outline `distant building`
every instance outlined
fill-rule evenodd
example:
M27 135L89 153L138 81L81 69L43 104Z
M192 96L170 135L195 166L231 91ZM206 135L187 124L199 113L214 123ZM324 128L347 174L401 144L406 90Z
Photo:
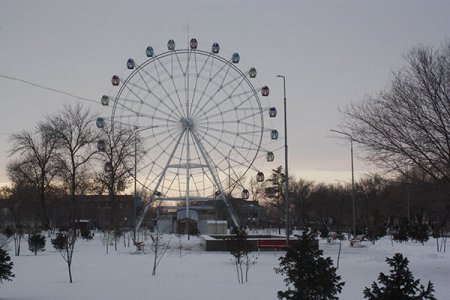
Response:
M123 226L132 226L133 218L133 205L134 197L131 195L115 195L113 202L108 195L75 195L74 207L75 219L80 220L88 221L91 227L100 228L110 227L112 222L116 222ZM69 217L72 204L70 203L71 197L67 196L57 204L60 207L53 210L63 217L63 219L56 217L55 220L58 224L64 225L65 221Z
M224 231L231 226L232 222L227 209L223 201L219 200L209 200L207 201L192 202L189 207L189 221L186 225L186 210L185 206L167 207L161 207L157 223L159 231L183 233L187 231L194 232L192 227L195 226L200 234L225 233ZM246 228L249 227L253 228L258 226L259 218L262 208L257 201L251 201L238 198L232 198L231 203L238 215L242 226Z

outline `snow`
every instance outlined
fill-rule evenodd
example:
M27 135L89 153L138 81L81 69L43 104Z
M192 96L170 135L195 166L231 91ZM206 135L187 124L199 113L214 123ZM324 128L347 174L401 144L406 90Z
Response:
M277 291L285 289L282 275L274 273L274 267L278 267L278 259L284 252L254 252L257 262L249 271L249 282L239 285L231 255L226 252L207 252L202 249L200 240L195 237L181 239L182 248L180 257L180 239L174 235L170 237L170 248L163 258L157 270L156 276L151 276L153 257L151 253L136 253L133 247L125 247L122 241L118 246L118 252L111 246L107 255L101 240L102 233L97 233L92 241L78 240L74 254L72 271L74 282L70 285L66 263L53 248L48 238L46 251L35 256L26 249L26 242L22 242L22 255L17 257L10 251L16 277L10 282L4 282L0 287L0 299L4 300L93 299L121 300L148 299L168 299L172 300L185 299L207 300L252 299L276 299ZM426 285L429 279L434 283L436 299L450 299L450 252L437 253L435 240L431 240L424 245L413 242L391 244L390 238L385 237L373 245L369 242L363 242L360 248L350 247L347 242L343 242L338 273L346 283L339 299L363 299L362 290L376 280L380 272L388 272L389 268L385 261L386 256L392 257L393 253L400 252L410 260L409 266L415 278L420 279L422 284ZM321 239L320 246L326 256L330 256L336 264L339 243L328 244Z

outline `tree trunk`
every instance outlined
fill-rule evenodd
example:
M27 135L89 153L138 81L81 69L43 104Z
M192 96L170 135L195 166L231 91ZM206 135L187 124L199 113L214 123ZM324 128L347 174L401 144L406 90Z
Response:
M22 235L17 233L14 233L14 238L15 252L15 256L19 256L20 255L20 251Z
M68 261L68 267L69 277L70 283L73 283L71 269L71 262L69 263Z
M154 252L154 261L152 273L152 276L155 276L156 274L157 262L158 254L159 240L159 236L157 235L155 239Z
M239 265L237 259L235 262L237 274L238 283L241 283L240 278L239 269Z

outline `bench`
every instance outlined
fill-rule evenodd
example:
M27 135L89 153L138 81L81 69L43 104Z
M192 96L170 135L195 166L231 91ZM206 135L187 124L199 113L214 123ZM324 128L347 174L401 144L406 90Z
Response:
M326 240L328 244L329 242L329 244L336 241L338 237L338 236L337 232L330 232L327 237Z
M281 249L286 249L286 240L282 240L276 239L278 240L258 240L257 243L258 250L263 249L270 249L274 250Z
M349 240L350 242L350 246L353 247L362 247L361 242L365 240L365 239L364 235L357 235L357 236Z

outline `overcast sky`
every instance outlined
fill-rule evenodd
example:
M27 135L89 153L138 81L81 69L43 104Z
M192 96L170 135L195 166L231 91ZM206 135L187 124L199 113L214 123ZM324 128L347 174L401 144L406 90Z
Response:
M200 48L207 50L213 42L219 42L224 53L240 52L242 66L255 66L258 71L258 81L269 86L271 90L270 101L282 113L283 97L282 81L276 74L285 74L288 106L289 168L291 175L317 181L336 182L335 179L350 181L350 155L348 143L332 137L328 129L338 127L341 116L338 110L351 102L356 102L387 87L393 71L404 65L403 57L411 48L421 44L436 47L450 38L450 1L386 0L369 1L359 0L270 1L262 0L245 1L241 0L222 1L200 0L180 1L120 1L112 0L42 1L0 0L0 74L14 77L97 101L99 104L83 101L95 111L101 111L100 96L111 90L110 75L124 73L126 60L130 57L143 57L147 46L152 45L157 53L165 51L168 38L184 44L189 36L198 38ZM5 171L8 160L8 138L13 133L25 129L30 130L48 114L56 113L65 104L77 100L67 96L0 77L0 183L9 181ZM355 170L359 175L372 169L361 160L355 160ZM275 125L284 137L281 113ZM274 162L279 165L284 164L282 151Z

